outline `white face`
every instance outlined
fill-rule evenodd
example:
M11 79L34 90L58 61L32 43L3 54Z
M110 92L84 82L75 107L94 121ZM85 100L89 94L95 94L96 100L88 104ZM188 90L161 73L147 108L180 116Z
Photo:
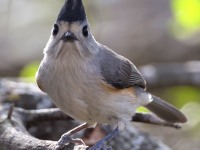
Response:
M66 51L71 48L76 49L80 54L81 55L85 57L89 53L93 53L94 49L96 43L92 35L91 35L87 21L81 22L74 22L70 23L62 21L54 24L54 26L52 30L50 38L45 48L45 53L49 53L50 54L55 55L55 57L59 57L60 51ZM74 36L67 36L69 33L73 35Z

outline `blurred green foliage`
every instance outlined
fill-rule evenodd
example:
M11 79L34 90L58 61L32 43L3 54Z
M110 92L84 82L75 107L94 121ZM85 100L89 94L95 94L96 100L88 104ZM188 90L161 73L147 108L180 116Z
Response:
M200 120L200 116L199 118L200 110L200 88L189 86L175 86L177 87L172 87L165 89L163 93L162 98L169 100L169 102L176 106L176 107L180 108L182 112L186 115L188 120L187 127L191 129L195 127L197 127L199 130Z
M200 89L198 88L193 87L189 86L178 86L174 87L171 87L164 91L164 93L163 97L167 97L165 98L171 101L169 102L175 105L180 108L181 108L186 104L192 102L199 102L200 104Z
M32 63L28 64L21 70L20 75L21 78L28 82L35 82L35 75L38 69L40 63L36 61L34 62L30 62Z
M145 113L150 111L144 107L139 107L138 109L137 107L137 112L140 112Z
M198 102L199 103L195 102L189 102L189 103L185 105L182 109L182 112L186 115L188 120L187 127L188 128L190 128L192 132L190 133L195 134L193 133L197 132L197 129L199 132L200 124L200 116L199 118L200 110L200 103Z
M200 0L171 0L171 4L172 12L175 18L175 22L173 24L173 30L174 32L178 32L180 35L180 31L183 34L190 34L195 32L200 29Z

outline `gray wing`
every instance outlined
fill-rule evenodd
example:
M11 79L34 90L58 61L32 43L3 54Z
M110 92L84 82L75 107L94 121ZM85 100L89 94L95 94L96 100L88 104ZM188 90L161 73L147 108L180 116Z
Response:
M103 77L103 81L104 80L109 84L116 88L120 89L127 88L133 86L138 86L143 88L144 90L146 87L146 83L144 79L141 75L138 70L132 62L125 58L107 49L107 50L102 51L101 58L103 58L101 61L100 65L101 69L101 73Z

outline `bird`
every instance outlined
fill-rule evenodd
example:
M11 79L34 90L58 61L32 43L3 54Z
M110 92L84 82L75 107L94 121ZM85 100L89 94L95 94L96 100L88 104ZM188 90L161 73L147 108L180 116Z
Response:
M115 52L106 46L96 41L90 29L90 25L88 21L82 0L65 0L64 4L61 9L53 26L50 37L44 49L44 56L41 62L38 70L36 74L36 78L37 84L40 89L51 97L56 106L69 116L84 123L62 135L57 144L57 149L64 147L66 143L72 142L85 144L81 139L74 139L70 137L75 133L86 128L94 127L98 124L107 124L115 126L116 129L94 145L90 150L98 150L103 149L105 142L111 139L126 128L135 112L138 107L143 106L145 107L162 119L167 122L174 123L185 123L187 119L184 114L172 105L148 92L146 89L146 81L136 67L131 61Z

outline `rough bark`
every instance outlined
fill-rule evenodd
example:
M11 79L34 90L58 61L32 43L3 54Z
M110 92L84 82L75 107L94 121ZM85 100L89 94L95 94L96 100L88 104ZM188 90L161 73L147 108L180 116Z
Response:
M10 110L9 108L2 108L0 112L0 149L3 150L51 150L55 149L56 145L56 141L45 140L41 140L36 138L31 135L30 134L25 127L27 127L28 124L36 121L48 119L48 118L43 117L42 113L40 114L33 112L31 113L22 109L16 109L12 112L10 120L8 115ZM70 150L74 148L74 145L70 144L65 147L64 150ZM59 119L63 116L55 116L54 120L55 119ZM66 116L62 117L67 119L70 118Z

